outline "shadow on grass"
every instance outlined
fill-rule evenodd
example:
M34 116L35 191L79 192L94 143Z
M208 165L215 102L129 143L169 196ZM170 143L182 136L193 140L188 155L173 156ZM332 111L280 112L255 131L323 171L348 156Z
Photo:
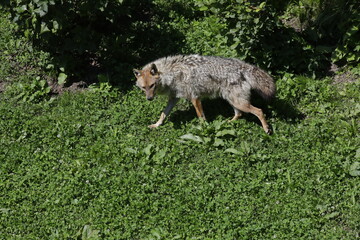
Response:
M257 98L251 102L256 108L261 108L266 116L266 119L272 118L276 118L282 121L285 121L292 124L295 124L299 121L304 119L305 115L302 113L291 104L287 101L280 99L274 99L271 103L267 103L267 102L261 99ZM204 99L202 102L205 115L208 122L212 122L213 121L220 116L230 120L234 116L234 112L232 107L226 100L220 99ZM174 123L175 128L180 128L184 123L192 121L193 119L197 119L197 115L193 106L192 106L186 110L177 110L173 112L170 116L168 120ZM246 113L241 117L247 121L253 122L261 126L261 123L257 117L252 114Z
M287 101L280 99L275 99L272 105L274 111L276 115L275 117L276 117L284 121L295 124L296 123L301 120L305 119L306 115L299 110L290 103Z

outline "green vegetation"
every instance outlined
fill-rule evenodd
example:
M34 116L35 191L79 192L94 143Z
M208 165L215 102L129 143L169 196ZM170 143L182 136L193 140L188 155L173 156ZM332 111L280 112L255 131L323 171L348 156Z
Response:
M2 14L0 17L0 70L0 87L4 89L6 85L11 85L11 89L8 89L7 94L20 100L29 101L37 101L42 100L47 97L50 92L50 87L49 87L46 79L50 78L48 73L44 71L49 59L49 54L39 51L34 50L33 46L23 37L17 37L13 35L16 30L16 26L13 24L6 18L7 14Z
M360 69L356 53L358 31L349 32L353 20L347 19L342 35L334 32L326 47L313 44L307 36L319 33L317 43L326 43L327 38L317 24L318 14L329 14L326 9L352 9L350 0L343 6L341 1L300 1L303 7L296 5L294 1L280 6L275 3L279 1L240 6L228 5L237 1L171 1L146 1L140 7L127 1L96 1L97 4L77 4L92 1L67 1L67 8L51 11L54 1L39 1L33 1L34 9L18 8L19 18L35 24L19 26L8 21L9 14L2 12L0 19L0 236L5 239L358 239L360 231L360 80ZM211 100L204 101L204 109L210 122L199 122L189 101L181 100L165 124L156 130L148 129L147 125L156 121L167 100L161 96L149 103L140 91L132 86L130 68L156 56L152 55L169 40L181 36L180 41L160 50L159 54L173 53L177 50L239 57L266 67L274 73L278 90L277 98L265 111L275 133L270 137L264 133L256 118L250 115L231 123L227 121L233 114L230 106L223 101ZM103 35L102 39L95 38L93 48L83 45L82 32L75 32L72 47L56 55L60 45L51 50L47 44L55 35L60 40L71 29L72 14L57 26L47 13L57 15L66 9L87 19L101 17L109 20L119 12L126 24L117 26L124 33L117 38L113 34ZM64 85L90 77L79 66L84 66L99 81L86 90L54 95L53 84ZM348 65L331 77L311 78L331 62ZM282 25L281 21L291 22L293 16L310 32L299 33ZM275 30L285 35L274 45L264 39L268 33ZM104 50L113 40L128 43L127 48L114 44L114 52ZM153 49L148 41L141 44L135 33L145 36L149 41L160 38ZM29 6L29 1L9 1L8 7ZM296 46L290 50L280 48L281 39ZM234 23L241 18L247 23L241 32ZM76 59L86 60L86 54L93 64L77 63ZM52 21L53 28L46 29L41 21L47 24ZM270 17L275 13L282 13L277 20ZM343 58L336 58L338 50L344 53ZM310 14L305 23L299 17ZM113 84L120 75L121 84ZM256 106L265 104L255 99ZM100 8L97 12L91 11L93 7ZM117 60L120 64L111 71ZM322 3L324 8L314 9ZM81 53L79 46L86 46ZM217 9L225 9L221 14Z
M155 56L161 56L178 53L194 53L237 57L265 68L273 72L284 71L300 74L324 75L324 71L330 66L330 60L342 65L358 63L360 56L360 50L358 46L359 34L360 14L357 0L304 0L300 1L286 0L251 1L245 0L196 0L192 1L178 0L131 0L71 0L65 1L43 0L20 0L12 1L5 5L27 38L43 50L51 54L55 71L62 71L70 77L81 77L99 69L107 74L112 83L127 85L133 65L141 65L153 60Z
M23 104L1 101L0 150L1 165L0 188L2 195L0 202L0 231L3 238L42 239L88 239L91 234L96 238L111 239L246 239L262 238L297 239L303 238L322 239L355 239L360 231L359 212L360 143L359 138L359 83L334 86L325 81L314 82L310 78L279 79L279 106L281 101L294 101L297 109L306 115L305 119L289 119L288 109L271 108L268 113L275 135L268 137L252 117L229 124L226 120L231 117L231 109L222 116L213 106L220 103L205 102L205 109L212 120L208 123L199 123L190 104L183 100L165 125L155 130L147 129L147 125L156 120L166 100L161 98L149 103L137 89L127 93L90 91L76 94L66 94L49 102L37 104ZM298 89L294 97L292 89Z

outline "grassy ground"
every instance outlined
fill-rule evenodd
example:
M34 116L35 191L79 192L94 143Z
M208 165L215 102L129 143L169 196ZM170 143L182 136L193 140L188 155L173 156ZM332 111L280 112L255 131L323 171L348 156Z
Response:
M79 93L70 93L45 101L21 101L4 92L0 95L0 236L5 239L358 239L360 230L360 142L359 133L360 95L359 80L351 83L332 84L330 79L315 80L287 74L277 80L278 94L277 99L266 111L268 119L274 130L274 135L266 136L256 119L250 116L232 123L226 122L232 115L231 108L221 101L206 101L203 106L210 122L201 124L195 117L195 112L187 101L181 101L164 126L154 130L148 129L147 125L156 121L165 103L165 99L161 97L149 103L137 88L124 93L104 87ZM7 70L5 60L2 69L4 75L10 76ZM355 68L352 75L358 77Z
M252 117L232 123L224 121L232 115L217 116L215 110L209 113L213 120L206 124L199 123L188 103L183 102L177 108L167 124L156 130L147 129L147 125L155 120L165 103L161 98L151 103L145 102L144 97L136 89L125 94L115 93L89 92L74 94L66 94L52 101L34 104L0 101L0 157L1 161L0 190L0 232L5 238L44 239L88 238L91 234L102 238L133 239L161 238L230 239L276 238L283 239L310 238L321 239L355 239L359 232L359 115L360 109L358 83L349 84L338 88L322 81L315 84L310 84L297 104L297 110L305 114L305 118L292 119L280 112L275 107L269 110L270 120L275 132L274 136L266 136L261 128Z

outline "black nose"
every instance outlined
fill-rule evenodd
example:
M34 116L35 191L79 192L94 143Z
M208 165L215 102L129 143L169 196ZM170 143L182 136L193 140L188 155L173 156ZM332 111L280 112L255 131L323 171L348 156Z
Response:
M154 97L150 96L149 96L145 98L148 100L151 101L155 98Z

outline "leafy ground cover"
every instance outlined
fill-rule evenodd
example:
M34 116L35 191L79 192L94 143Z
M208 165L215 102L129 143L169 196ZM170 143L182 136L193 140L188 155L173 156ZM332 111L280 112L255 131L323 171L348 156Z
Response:
M41 239L87 239L91 238L120 239L297 239L302 238L325 239L356 239L359 235L359 177L360 173L359 126L359 82L334 86L327 82L292 76L290 81L284 78L278 80L279 93L278 99L268 111L269 121L274 129L274 136L266 136L256 121L250 116L233 123L225 121L231 116L231 110L220 113L212 107L223 102L206 102L205 107L211 119L209 123L199 123L189 103L184 101L177 107L167 123L159 129L151 130L145 127L157 118L165 102L162 97L149 104L137 89L124 94L115 90L107 92L97 90L74 94L70 93L49 101L33 104L2 100L0 104L0 157L1 161L0 188L0 232L4 238ZM305 117L297 117L296 111L301 112Z

